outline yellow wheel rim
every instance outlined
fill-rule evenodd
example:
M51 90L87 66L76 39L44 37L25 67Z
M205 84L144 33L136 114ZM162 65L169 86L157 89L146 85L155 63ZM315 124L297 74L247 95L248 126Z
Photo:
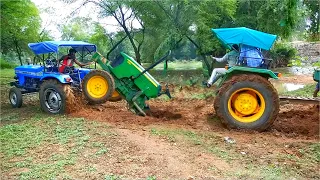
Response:
M257 91L251 88L243 88L234 92L230 97L228 101L228 110L232 117L238 121L245 123L250 123L258 120L263 114L265 110L266 106L265 100L260 92Z
M107 80L104 77L97 75L92 77L88 80L87 87L88 93L91 97L96 98L101 98L107 93L108 89L108 84Z
M116 91L114 91L112 95L112 98L116 98L120 96L120 94Z

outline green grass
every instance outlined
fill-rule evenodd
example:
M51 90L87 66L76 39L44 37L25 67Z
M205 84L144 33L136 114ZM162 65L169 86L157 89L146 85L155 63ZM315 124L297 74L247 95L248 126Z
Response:
M10 86L9 85L8 83L12 81L14 81L14 70L12 69L0 69L0 82L1 88L2 90L5 86L2 85Z
M82 118L68 118L64 116L57 116L47 117L39 113L37 116L29 119L29 120L19 123L4 125L0 127L0 137L1 143L0 152L3 156L1 170L4 173L12 171L18 171L22 168L24 170L17 174L20 179L57 179L62 173L67 177L69 172L65 170L65 166L72 166L76 164L80 155L85 151L90 152L89 156L93 158L101 156L109 152L109 148L104 143L91 138L106 139L114 135L107 126L101 123L86 121ZM94 173L97 169L90 167L86 167L88 172ZM103 131L96 129L98 128L103 128Z
M178 61L168 62L168 70L189 70L202 69L202 61L197 61L194 60L190 61ZM164 66L164 63L160 63L153 69L158 70L163 70ZM143 67L147 68L148 67L152 64L150 63L142 63Z
M285 91L280 93L281 95L290 96L308 97L312 97L316 86L316 83L312 83L314 84L310 84L304 85L306 86L302 88L297 90L291 91Z
M9 62L1 58L0 59L0 67L1 71L3 69L12 69L17 66L17 65L11 62Z

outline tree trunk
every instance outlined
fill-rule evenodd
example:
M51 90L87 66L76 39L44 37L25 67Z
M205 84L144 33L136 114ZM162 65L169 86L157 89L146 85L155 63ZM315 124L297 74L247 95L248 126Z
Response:
M135 53L136 60L140 65L141 63L141 58L140 60L141 56L140 53L136 45L135 44L132 36L125 25L122 25L123 28L125 32L129 39L130 43L131 43Z
M318 34L320 34L319 30L320 18L320 2L317 3L319 3L318 8L317 22L316 33L317 33L317 37L319 37L320 35Z
M22 53L20 48L18 44L18 41L15 40L14 42L16 50L17 55L18 53L19 62L20 60L20 65L23 65L21 55L22 57Z
M202 53L201 54L202 51L201 47L194 41L188 36L186 34L186 36L190 41L192 43L200 50L201 55L200 53L201 57L202 56L206 66L208 70L209 76L210 76L212 72L212 68L206 58L206 55Z

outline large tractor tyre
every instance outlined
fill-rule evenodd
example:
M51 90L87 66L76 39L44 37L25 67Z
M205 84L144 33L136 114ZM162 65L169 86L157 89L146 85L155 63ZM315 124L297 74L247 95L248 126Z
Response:
M101 70L93 70L88 73L84 78L82 82L82 86L84 95L87 100L88 100L90 104L100 104L105 102L110 99L110 98L115 90L115 85L113 77L108 72Z
M121 101L122 99L121 95L115 90L112 94L112 95L109 100L109 101L114 102Z
M217 115L221 120L223 124L230 128L247 129L262 131L268 128L275 120L278 114L279 110L279 100L278 93L269 81L265 78L261 76L254 74L245 75L244 73L240 75L236 75L231 78L223 84L218 93L215 99L214 104L215 111Z
M66 110L67 98L69 98L69 89L71 89L70 85L68 84L61 84L59 81L52 79L43 82L40 86L39 96L41 109L45 112L47 113L56 114L61 114L65 113ZM70 98L72 96L73 98L73 94L70 94Z
M22 105L22 95L21 90L15 87L14 87L10 89L9 94L9 100L13 108L20 108Z

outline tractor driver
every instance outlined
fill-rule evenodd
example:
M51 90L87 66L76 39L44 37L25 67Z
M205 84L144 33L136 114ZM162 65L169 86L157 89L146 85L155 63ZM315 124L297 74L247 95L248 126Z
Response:
M229 66L235 66L237 62L239 55L239 47L237 44L233 44L232 47L232 51L231 51L226 54L221 58L213 57L212 58L218 62L223 62L227 61ZM210 77L208 81L203 83L208 87L208 88L212 86L212 84L216 82L221 76L225 74L226 70L225 68L214 68Z
M71 48L69 51L69 54L67 55L62 56L59 60L60 63L62 60L62 63L59 68L59 72L62 73L64 73L66 69L66 67L72 67L74 63L75 63L81 67L88 65L89 65L93 62L89 62L85 64L82 63L77 60L75 54L77 51L75 49Z

